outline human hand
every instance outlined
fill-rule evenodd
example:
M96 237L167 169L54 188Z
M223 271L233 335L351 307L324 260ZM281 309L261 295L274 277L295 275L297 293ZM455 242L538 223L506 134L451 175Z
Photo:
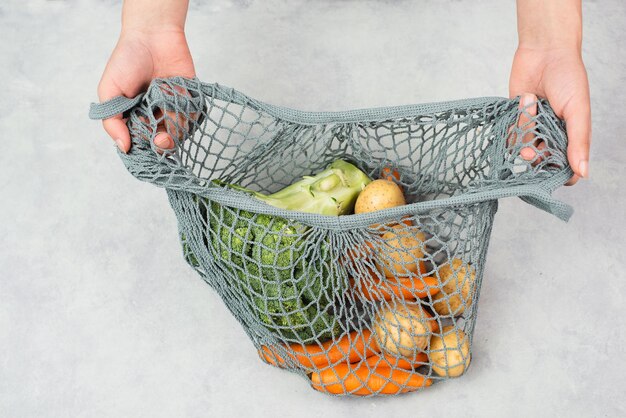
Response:
M98 95L101 102L120 95L132 98L145 90L154 78L175 76L194 77L195 71L193 62L184 33L184 20L186 13L186 1L178 0L173 1L167 0L149 1L142 5L142 1L126 2L124 6L122 34L106 66L98 87ZM130 135L124 120L120 114L102 121L104 128L122 152L128 152L131 146ZM155 145L163 149L172 148L175 144L163 125L159 127L154 139ZM176 10L164 10L159 8L172 7ZM168 22L162 20L166 18L174 19ZM175 116L169 118L175 120Z
M568 160L575 174L568 184L575 184L579 177L588 177L588 166L591 126L589 89L585 67L579 52L571 49L559 49L541 50L525 48L519 48L515 55L512 68L509 88L511 97L521 96L520 107L529 105L537 100L537 95L546 98L557 116L565 120L568 137ZM530 148L523 148L522 157L529 160L535 158L535 152ZM536 115L537 109L536 105L526 109L531 117ZM524 138L525 142L532 141L532 138Z
M588 79L581 55L582 33L582 7L581 0L517 0L519 46L515 54L510 77L509 88L511 97L521 96L520 109L537 100L537 95L546 98L557 116L565 120L568 139L567 157L570 165L575 174L567 184L573 184L581 177L588 177L588 165L591 134L591 115ZM535 151L529 147L522 149L521 156L529 161L535 158ZM530 117L536 115L536 105L525 108ZM533 142L533 135L525 135L523 142ZM521 115L519 125L529 121L528 117ZM534 144L540 150L546 144Z

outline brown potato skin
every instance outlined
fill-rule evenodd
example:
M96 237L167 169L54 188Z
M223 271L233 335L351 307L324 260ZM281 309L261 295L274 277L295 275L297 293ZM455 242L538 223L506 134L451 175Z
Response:
M433 297L433 308L439 315L446 316L458 316L464 313L467 308L471 305L476 273L475 269L470 264L465 264L461 259L455 258L439 268L439 275L442 286L441 291ZM457 276L455 280L455 271Z
M355 204L354 214L367 213L407 204L400 186L390 180L378 179L369 183L360 193Z
M424 233L413 228L409 228L403 224L392 226L392 229L384 233L381 237L385 244L376 250L384 252L384 257L379 257L376 263L378 269L383 271L385 276L389 278L400 277L405 277L425 271L422 258L424 257L423 248L423 243L426 237Z
M469 339L465 333L460 329L456 330L454 326L450 325L443 327L441 335L435 335L431 338L429 352L429 357L432 366L432 370L438 375L444 377L457 377L463 374L471 362Z
M426 349L432 334L430 322L431 316L418 304L411 305L407 304L397 306L392 309L386 307L381 309L374 319L372 329L376 337L379 347L383 352L412 361L418 354Z

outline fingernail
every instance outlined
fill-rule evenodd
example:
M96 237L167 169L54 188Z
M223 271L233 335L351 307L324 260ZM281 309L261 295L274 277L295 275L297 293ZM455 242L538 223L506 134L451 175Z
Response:
M166 138L162 136L158 136L160 137L156 137L154 141L155 145L162 148L167 144L167 138Z
M588 169L589 171L588 165L588 161L586 160L581 160L578 167L580 175L584 178L588 178Z
M529 147L525 147L521 149L520 154L521 155L523 159L528 161L532 160L536 157L537 153L536 152L533 148Z
M124 148L124 144L122 140L118 138L113 141L117 144L118 149L124 153L126 153L125 149Z
M154 141L155 145L156 145L161 148L166 149L170 148L171 147L171 143L170 139L168 135L163 133L159 133L155 138Z
M533 95L529 94L524 94L522 97L522 106L526 107L527 106L528 106L534 102L534 98Z

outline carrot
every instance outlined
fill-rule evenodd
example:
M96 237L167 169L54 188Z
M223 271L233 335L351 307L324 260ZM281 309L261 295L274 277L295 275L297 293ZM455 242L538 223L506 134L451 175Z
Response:
M408 370L412 370L426 364L429 360L427 354L423 352L419 352L411 362L405 358L382 354L375 354L367 358L365 362L370 368L379 367L383 367L398 368ZM358 364L357 362L352 364Z
M258 351L259 357L267 363L274 366L282 368L286 368L286 362L271 348L267 346L262 346Z
M354 362L369 357L375 352L376 346L371 336L371 331L366 329L362 331L353 331L344 335L337 340L329 340L321 344L309 344L305 345L297 343L290 344L287 349L289 355L295 362L300 364L303 368L310 369L317 369L324 368L342 361ZM258 353L261 358L266 362L277 367L286 367L286 362L270 348L266 346L262 346Z
M400 181L400 174L398 170L389 166L382 168L380 178L383 179L397 183Z
M411 300L435 295L439 292L438 281L435 277L427 276L420 279L408 277L399 279L381 279L373 273L369 278L362 283L359 292L366 299L371 301L390 300L395 297L402 299ZM351 278L351 285L355 287L355 281Z
M307 345L295 344L290 345L291 350L295 352L295 357L300 364L307 368L320 368L327 367L341 361L353 362L367 357L374 353L372 346L371 331L366 329L360 332L358 331L353 331L343 336L336 341L330 340L320 344L311 344Z
M394 394L412 391L431 385L432 381L421 374L384 366L370 367L366 364L353 365L346 363L342 363L311 374L312 387L318 391L335 394L371 395L376 394Z

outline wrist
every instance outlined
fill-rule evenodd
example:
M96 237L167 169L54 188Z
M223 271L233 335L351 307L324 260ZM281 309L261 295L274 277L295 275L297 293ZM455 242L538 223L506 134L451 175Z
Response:
M144 25L146 26L132 24L134 25L122 26L120 34L120 38L140 38L146 40L159 38L164 35L164 36L179 35L185 37L184 27L176 25Z
M122 33L129 33L134 32L139 33L150 34L168 32L179 32L184 33L185 22L188 4L188 0L125 0L122 13Z
M563 50L568 50L575 51L580 54L582 45L582 36L578 34L574 33L569 36L561 34L552 36L544 31L538 33L528 34L524 34L520 31L518 43L518 49L536 50L540 51Z
M551 50L564 49L581 51L582 41L582 9L581 0L517 0L517 6L519 47L524 49L543 50Z

